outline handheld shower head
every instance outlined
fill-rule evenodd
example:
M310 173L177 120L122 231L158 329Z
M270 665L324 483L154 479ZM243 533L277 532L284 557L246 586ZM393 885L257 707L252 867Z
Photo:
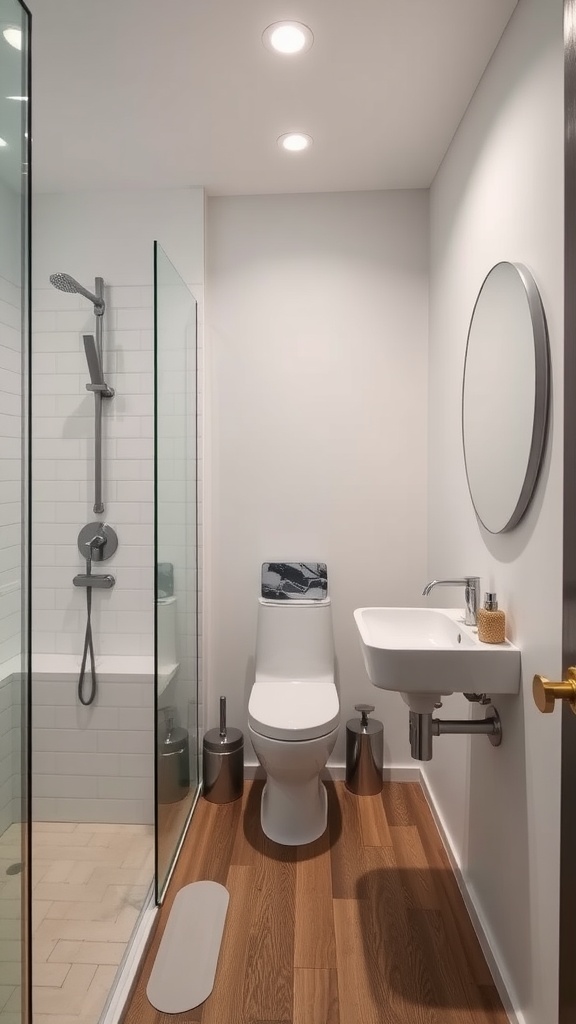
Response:
M81 294L94 304L96 315L102 315L105 310L105 304L104 299L85 288L70 275L59 272L50 275L50 283L59 290L64 292ZM97 284L100 279L96 278Z
M98 393L103 397L114 397L114 389L106 384L103 371L102 356L98 344L93 335L83 335L84 346L91 383L86 385L87 390Z
M96 345L95 340L93 335L83 335L83 340L91 382L91 384L99 386L104 385L104 379L101 356Z

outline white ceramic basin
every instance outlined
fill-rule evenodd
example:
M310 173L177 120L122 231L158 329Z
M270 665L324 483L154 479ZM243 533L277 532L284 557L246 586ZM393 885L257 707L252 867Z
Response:
M455 692L485 692L489 694L518 693L520 685L520 650L508 641L498 646L479 642L476 628L464 625L462 609L401 608L375 608L355 609L354 616L359 632L366 669L371 682L378 687L407 694L449 694Z

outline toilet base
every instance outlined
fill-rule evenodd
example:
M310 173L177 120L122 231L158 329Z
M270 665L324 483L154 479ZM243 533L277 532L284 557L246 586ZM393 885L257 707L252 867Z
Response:
M264 833L271 840L281 845L296 846L308 844L319 838L326 830L328 805L326 788L318 777L299 784L284 784L268 776L262 795L261 804L261 825Z
M266 773L267 777L261 800L261 825L266 836L274 842L288 846L298 846L313 842L324 833L327 823L327 791L320 779L320 773L327 763L336 742L338 727L323 736L305 740L277 740L255 732L249 722L249 735L256 754Z

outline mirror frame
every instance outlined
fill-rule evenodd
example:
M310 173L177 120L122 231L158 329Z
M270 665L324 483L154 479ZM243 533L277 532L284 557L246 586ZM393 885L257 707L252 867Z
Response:
M462 386L461 417L462 445L468 490L477 519L488 532L494 535L510 531L518 525L527 510L534 493L544 455L547 433L550 390L550 357L547 324L544 309L538 288L530 272L523 264L509 261L500 261L492 267L486 275L476 298L469 325L465 353ZM490 529L483 520L476 505L468 471L464 429L466 370L472 328L477 307L489 277L497 268L504 265L511 266L517 273L523 285L530 313L534 349L535 389L531 444L524 479L516 505L506 523L498 530Z

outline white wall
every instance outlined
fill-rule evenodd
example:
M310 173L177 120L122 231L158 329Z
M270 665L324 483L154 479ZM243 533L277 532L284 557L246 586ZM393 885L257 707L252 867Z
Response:
M485 590L496 590L508 618L508 635L522 648L522 690L519 697L497 699L504 730L503 746L494 750L485 740L444 737L434 741L434 756L425 773L519 1016L527 1024L552 1024L557 1018L560 715L542 717L532 702L531 681L536 671L557 679L561 668L563 278L563 65L562 0L521 0L454 139L431 190L429 577L480 573ZM531 509L516 531L494 538L478 525L467 492L460 437L461 380L468 325L477 292L489 268L499 260L521 261L531 270L540 289L549 325L552 368L552 419L545 465ZM445 702L444 714L459 717L465 701L453 697ZM438 592L437 603L454 601L452 591Z
M358 605L417 604L425 577L427 316L427 193L415 191L225 198L209 198L207 205L208 338L211 386L211 506L208 512L211 590L207 631L208 725L216 723L218 695L227 695L230 723L247 730L247 701L254 676L254 645L261 562L268 560L326 561L332 600L343 726L332 762L344 763L345 724L356 702L372 701L385 724L386 764L408 763L407 712L399 697L375 690L366 677L352 614Z
M72 587L72 577L85 567L77 548L77 535L83 524L102 517L113 525L119 536L118 552L103 567L117 578L113 590L93 592L94 646L98 657L146 657L152 673L154 597L153 543L153 241L157 238L201 304L203 297L203 191L188 190L38 195L34 202L33 331L33 460L34 670L42 671L44 655L74 656L80 665L85 627L85 590ZM45 776L37 812L52 817L65 795L78 800L78 814L82 814L80 793L73 792L66 772L53 768L64 763L61 755L77 753L78 729L90 730L101 709L97 704L79 717L74 686L64 692L54 677L35 681L36 727L51 728L45 717L67 703L70 731L56 723L55 746L36 755L35 772ZM92 305L80 296L58 292L49 285L49 275L57 270L69 273L90 289L97 274L105 280L104 362L107 381L115 388L115 398L104 402L103 479L104 517L92 513L94 480L93 397L84 389L88 379L81 334L95 331ZM151 786L153 739L153 688L150 680L146 697L139 706L149 714L147 764L140 746L131 796L141 803L143 785ZM86 775L103 790L104 784L95 753L85 747ZM117 700L107 694L107 703L127 722L126 688L117 682ZM141 725L128 737L126 724L112 735L118 744L142 744ZM119 798L131 799L127 779ZM74 818L74 805L69 800L65 816ZM56 686L53 701L45 687ZM108 821L104 802L101 811Z

